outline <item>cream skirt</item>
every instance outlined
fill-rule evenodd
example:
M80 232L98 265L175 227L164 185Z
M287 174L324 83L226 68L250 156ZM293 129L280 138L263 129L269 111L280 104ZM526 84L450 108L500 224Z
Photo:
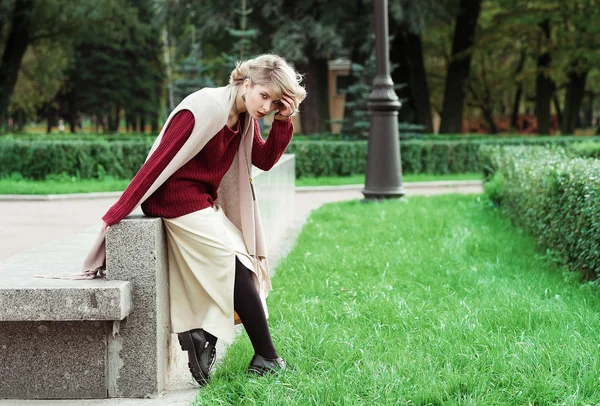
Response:
M234 338L234 315L233 296L235 273L235 261L236 257L252 272L257 289L259 289L254 260L248 253L244 243L241 231L227 218L221 207L217 205L176 218L163 219L167 231L169 267L171 330L175 334L193 329L201 328L230 344ZM266 313L266 303L263 299L263 304Z

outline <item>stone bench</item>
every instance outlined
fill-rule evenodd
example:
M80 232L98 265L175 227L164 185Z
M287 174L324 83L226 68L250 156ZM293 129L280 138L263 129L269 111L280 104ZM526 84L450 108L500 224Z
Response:
M186 363L179 360L186 354L179 349L175 335L170 335L166 236L161 219L132 215L110 228L107 234L107 278L89 281L33 278L37 274L51 275L78 271L82 260L97 234L99 226L11 257L0 264L0 398L31 399L134 397L153 397L177 384L172 381L188 375ZM256 170L254 176L268 247L273 249L294 217L294 156L285 155L269 173Z

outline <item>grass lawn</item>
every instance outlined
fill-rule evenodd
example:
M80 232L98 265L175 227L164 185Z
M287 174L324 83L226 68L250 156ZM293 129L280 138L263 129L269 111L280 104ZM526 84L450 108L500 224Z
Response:
M365 183L365 175L353 175L355 176L333 177L309 177L296 179L296 186L329 186L340 185L363 184ZM402 178L403 182L418 182L433 181L456 180L482 180L482 173L465 173L463 174L434 175L430 174L403 174Z
M56 180L36 181L22 179L0 178L0 194L62 194L96 192L122 191L126 188L130 181L121 179L91 180L61 178ZM364 175L356 175L358 176L339 177L301 178L296 180L296 186L322 186L360 184L364 184ZM481 179L481 174L477 173L469 173L465 174L445 175L430 175L426 174L416 175L403 175L403 182L450 180L476 180Z
M64 180L55 180L37 181L22 179L15 179L5 178L0 180L0 194L25 194L29 195L42 194L62 194L79 193L100 192L123 191L131 180L113 179L100 180L82 179L75 179L71 181Z
M577 274L569 273L536 250L535 239L520 232L477 196L446 195L431 197L411 197L404 202L388 201L379 204L343 203L324 206L312 214L292 252L283 260L273 280L275 290L269 296L270 324L277 348L291 369L273 377L247 378L244 372L253 352L245 333L231 347L208 387L201 388L195 405L358 405L579 405L600 403L600 291L595 284L581 283Z

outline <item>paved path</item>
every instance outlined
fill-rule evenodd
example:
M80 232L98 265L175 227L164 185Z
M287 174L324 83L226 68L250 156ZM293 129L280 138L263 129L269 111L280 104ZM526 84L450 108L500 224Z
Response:
M0 233L0 262L7 257L28 249L83 230L97 223L100 228L99 219L118 198L113 194L109 197L99 197L91 199L32 201L0 201L0 213L2 213L2 233ZM270 252L270 265L274 269L282 258L287 254L294 244L299 232L311 211L326 203L348 200L358 200L364 198L360 191L363 187L354 185L345 187L331 188L298 188L296 194L296 215L286 234L274 252ZM198 394L198 390L184 366L181 370L181 386L159 397L150 399L123 399L71 400L0 400L0 406L145 406L190 405ZM417 195L430 195L452 193L482 193L481 182L464 181L466 182L405 183L406 196Z
M0 209L2 226L0 236L0 261L10 256L45 243L76 233L96 224L100 227L100 219L108 209L118 198L112 193L108 198L99 196L93 199L52 200L34 201L2 200L0 195ZM361 186L352 186L333 188L298 188L296 195L296 218L294 222L302 224L311 210L329 202L357 199L362 199ZM441 182L405 183L406 195L428 195L446 193L480 193L482 190L480 182L465 181L467 182Z

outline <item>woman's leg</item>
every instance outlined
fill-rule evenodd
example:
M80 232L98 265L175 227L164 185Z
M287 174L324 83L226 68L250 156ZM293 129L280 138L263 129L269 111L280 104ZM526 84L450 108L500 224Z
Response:
M253 346L255 353L267 359L274 359L278 357L272 341L261 300L252 277L252 272L241 263L236 256L234 299L234 308L241 320Z

